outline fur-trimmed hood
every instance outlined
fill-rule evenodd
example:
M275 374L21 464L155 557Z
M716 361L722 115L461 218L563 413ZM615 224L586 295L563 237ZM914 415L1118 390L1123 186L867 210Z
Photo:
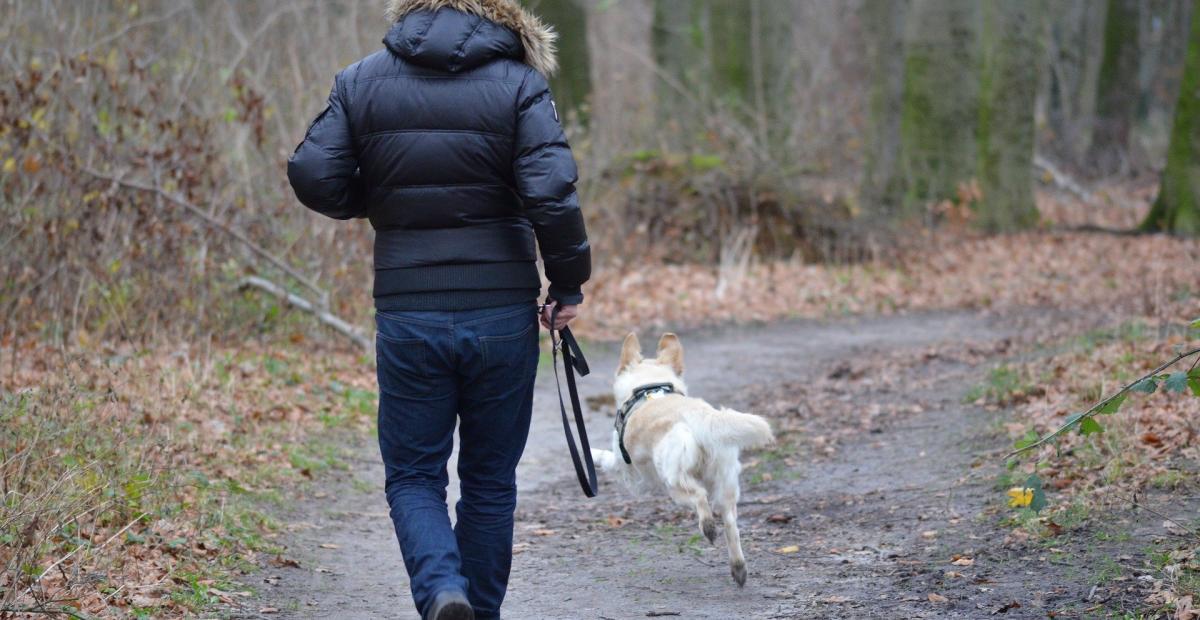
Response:
M557 69L556 46L557 32L514 0L388 0L386 15L395 25L385 42L392 51L426 64L441 56L447 70L456 71L496 56L515 56L549 79ZM458 41L444 41L442 46L428 40L435 35L434 21L443 8L486 20L499 27L492 30L508 31L515 39L507 42L502 33L492 33L491 37L476 24ZM426 13L429 21L420 28L404 33L404 20L415 13Z

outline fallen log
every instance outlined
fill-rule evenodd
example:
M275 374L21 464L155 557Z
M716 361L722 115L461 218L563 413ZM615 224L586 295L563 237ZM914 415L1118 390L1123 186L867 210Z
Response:
M329 311L298 295L287 291L282 286L258 276L247 276L240 281L237 287L239 291L253 288L261 290L280 299L292 307L310 313L321 323L349 339L370 354L372 350L372 342L362 331Z

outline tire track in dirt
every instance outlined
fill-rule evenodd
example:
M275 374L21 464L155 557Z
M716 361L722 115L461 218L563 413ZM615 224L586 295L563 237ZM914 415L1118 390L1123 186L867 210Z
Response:
M806 460L774 480L749 483L745 474L740 518L750 573L746 588L739 590L728 576L724 547L698 542L691 515L660 499L633 498L611 480L602 480L602 496L588 501L578 491L563 442L552 377L544 367L538 379L533 431L519 471L521 490L513 574L504 613L511 618L643 618L652 613L676 613L685 618L956 617L986 615L1019 598L1028 609L1074 593L1051 592L1031 604L1029 593L1045 591L1045 574L1033 574L991 549L995 521L981 512L996 497L990 486L994 465L972 476L973 454L996 447L987 427L992 415L961 404L963 394L981 372L969 364L936 358L906 368L900 387L874 397L919 403L920 412L889 421L887 431L859 433L841 443L835 456ZM373 443L363 442L351 474L289 510L288 556L300 560L300 568L268 566L254 578L263 604L281 610L271 617L318 618L413 618L407 582L382 493L382 471ZM822 377L848 361L938 346L989 345L1014 334L1017 324L971 313L936 313L830 322L792 322L756 327L733 327L683 334L691 392L719 404L751 410L761 392ZM580 382L585 397L608 394L616 351L591 347L593 374ZM594 443L608 445L612 417L592 411L587 424ZM971 557L975 566L958 568L949 563L956 553Z

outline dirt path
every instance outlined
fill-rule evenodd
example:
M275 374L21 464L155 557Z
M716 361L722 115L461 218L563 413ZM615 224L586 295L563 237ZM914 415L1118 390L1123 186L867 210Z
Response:
M519 472L521 489L513 573L505 609L507 618L591 618L616 620L662 614L690 618L975 617L1003 611L1010 617L1044 616L1046 608L1088 595L1077 588L1054 588L1056 567L1042 564L1035 572L1000 550L995 514L995 461L979 462L976 456L996 448L994 415L962 404L967 389L982 375L984 353L1003 352L1017 325L961 312L825 323L801 322L684 334L689 383L693 393L711 401L771 416L784 440L779 449L746 458L740 519L750 574L746 588L739 590L728 576L724 547L707 545L693 530L691 515L656 498L634 498L611 481L602 480L603 496L586 501L575 486L553 401L553 378L545 371L539 376L534 428ZM295 506L286 553L301 567L269 566L260 574L263 605L280 609L275 617L415 618L381 487L381 467L373 444L363 444L351 475ZM580 385L587 396L604 396L615 364L614 350L589 350L594 373ZM611 406L590 414L589 430L598 445L609 442ZM969 566L950 564L958 556L969 559Z

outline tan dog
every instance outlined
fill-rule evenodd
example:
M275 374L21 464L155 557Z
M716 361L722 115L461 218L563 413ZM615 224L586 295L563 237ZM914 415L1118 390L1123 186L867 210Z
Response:
M740 449L770 444L773 440L773 433L764 418L727 409L716 409L703 400L686 396L682 347L676 335L669 333L660 338L656 358L644 360L638 338L631 332L624 342L614 384L614 398L619 408L618 419L624 419L624 447L632 464L627 464L621 453L621 435L614 430L613 450L593 450L594 459L603 469L618 472L632 488L653 492L666 491L671 499L696 511L701 532L713 543L716 536L715 511L721 515L730 558L731 574L740 587L744 585L747 574L737 524L737 504L739 497Z

